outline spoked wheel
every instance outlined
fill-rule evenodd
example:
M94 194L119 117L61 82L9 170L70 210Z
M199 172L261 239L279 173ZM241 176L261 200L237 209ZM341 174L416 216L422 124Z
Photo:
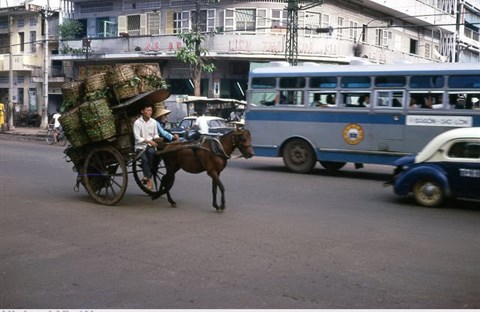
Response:
M431 207L437 207L443 202L444 198L444 192L440 184L436 181L432 179L423 180L418 182L414 185L413 192L415 198L418 203L424 206Z
M45 136L46 142L47 144L52 145L54 141L54 134L53 130L49 129L48 131L47 129L46 138Z
M299 173L306 173L310 172L314 168L316 161L316 156L314 151L308 142L304 140L300 139L293 139L286 144L283 150L283 159L284 163L288 169L294 172Z
M320 164L329 172L334 173L338 171L345 166L346 163L344 162L340 162L324 161L320 161Z
M160 187L162 178L166 172L163 160L159 157L156 157L153 165L151 169L153 182L154 182L154 187L152 191L148 189L146 185L142 181L143 178L142 163L141 159L137 159L133 161L132 168L134 178L137 184L144 193L151 195L158 191Z
M127 187L128 179L127 171L125 162L121 154L115 149L112 147L108 146L94 149L88 155L84 164L83 176L85 188L91 197L98 203L106 205L113 205L119 202L125 193Z

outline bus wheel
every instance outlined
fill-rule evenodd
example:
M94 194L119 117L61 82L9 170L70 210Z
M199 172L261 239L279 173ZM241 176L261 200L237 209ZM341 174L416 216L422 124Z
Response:
M314 152L309 143L304 140L300 139L294 139L288 142L287 142L283 150L283 160L285 165L290 171L298 173L307 173L312 171L315 165L316 161L316 156Z
M424 206L431 207L437 207L443 202L444 198L444 192L442 188L439 183L432 179L428 179L419 181L414 185L413 192L416 202Z
M333 173L338 171L345 166L346 163L344 162L340 162L324 161L320 161L320 164L328 171Z

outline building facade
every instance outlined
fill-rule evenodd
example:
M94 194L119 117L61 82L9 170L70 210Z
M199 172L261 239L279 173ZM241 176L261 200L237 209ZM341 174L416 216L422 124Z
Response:
M203 72L201 94L206 96L245 99L249 69L270 61L284 60L293 53L298 63L307 62L348 64L353 58L361 58L377 63L418 62L480 62L479 24L480 20L480 1L476 0L318 0L306 1L268 0L256 1L234 0L204 0L196 1L174 0L72 0L60 2L59 23L65 18L77 20L83 25L83 32L78 34L77 38L52 40L48 64L48 72L49 114L62 103L60 83L78 78L84 67L134 62L158 63L173 95L193 95L193 84L189 66L177 60L173 52L184 44L177 34L197 29L205 36L201 46L208 51L207 62L212 62L217 69L211 73ZM0 102L8 90L8 46L20 43L19 16L13 16L12 41L5 37L8 12L0 12L0 72ZM44 86L35 82L36 68L14 67L17 91L23 88L23 98L17 97L19 103L30 110L36 107L30 104L33 94L24 90L35 89L37 96ZM13 57L27 58L26 52L13 47ZM42 53L29 53L38 61L34 64L41 64ZM54 81L56 67L61 73L62 81Z

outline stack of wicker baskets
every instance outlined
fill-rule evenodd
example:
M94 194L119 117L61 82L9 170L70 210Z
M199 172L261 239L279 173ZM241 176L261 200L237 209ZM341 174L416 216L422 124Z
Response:
M152 64L139 64L135 66L136 75L140 78L138 87L140 93L142 93L156 90L161 88L165 88L164 82L161 76L159 67Z
M63 108L64 107L66 111L74 108L81 104L83 99L85 95L85 85L83 81L72 81L68 82L61 86L61 90L64 98Z

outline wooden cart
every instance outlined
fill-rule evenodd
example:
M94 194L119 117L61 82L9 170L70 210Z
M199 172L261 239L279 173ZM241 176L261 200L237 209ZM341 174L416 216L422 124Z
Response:
M142 106L147 103L152 104L165 100L170 94L167 90L162 89L141 94L116 106L111 107L116 120L116 126L117 132L115 136L104 140L89 143L75 150L75 154L68 152L68 148L65 152L74 164L78 175L75 189L78 190L80 183L84 186L91 198L98 203L106 205L115 205L122 199L127 189L129 173L133 174L134 179L138 186L147 194L158 191L162 177L165 173L161 157L156 160L152 169L154 185L154 190L150 191L142 182L143 173L142 172L141 161L134 150L134 139L132 125L135 117L139 115Z

